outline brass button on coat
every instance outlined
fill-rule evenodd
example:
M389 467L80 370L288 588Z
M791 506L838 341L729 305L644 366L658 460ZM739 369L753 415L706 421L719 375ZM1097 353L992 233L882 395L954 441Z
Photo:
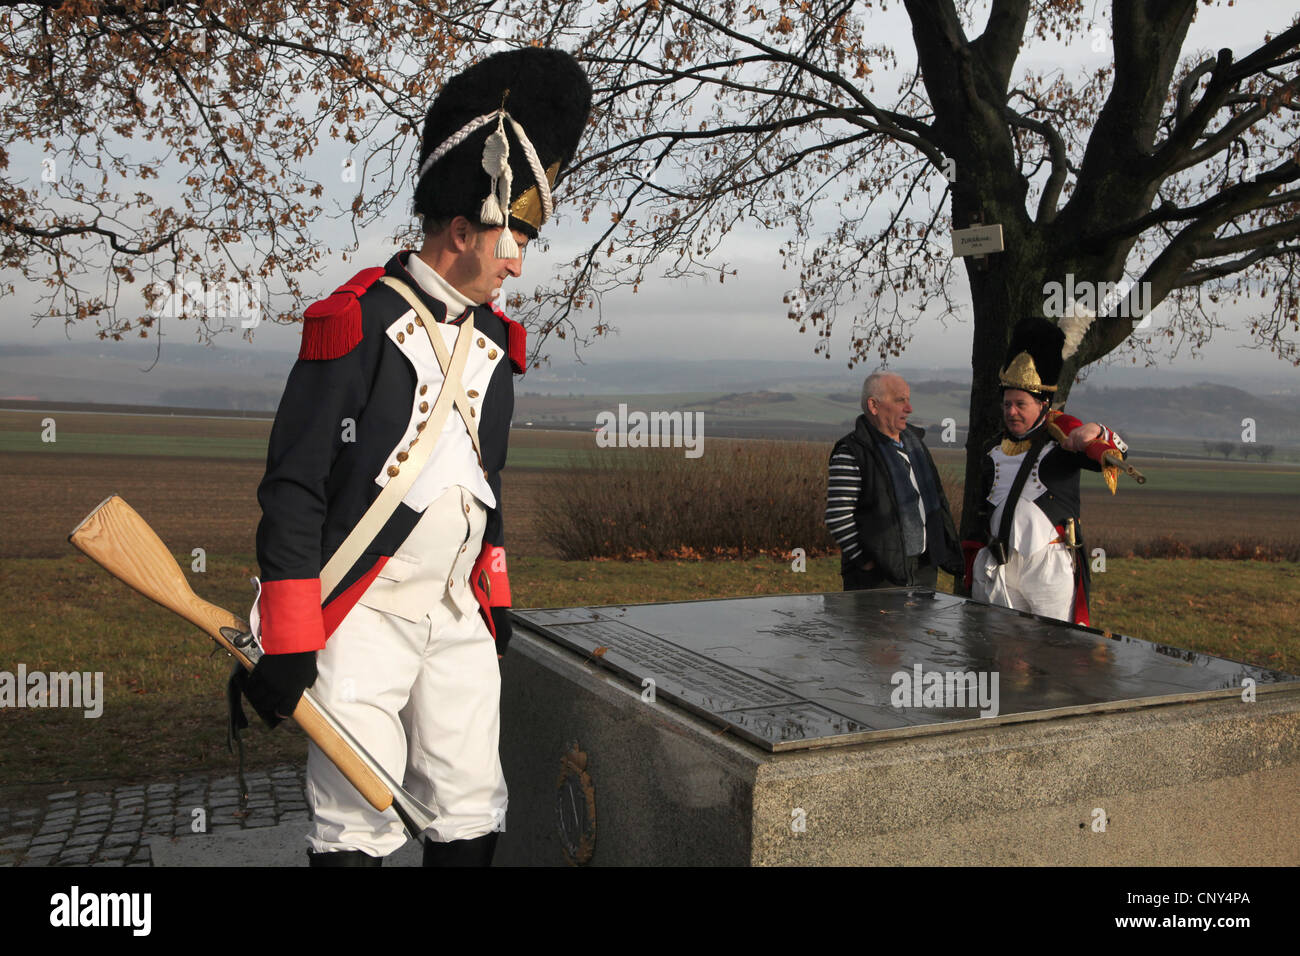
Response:
M390 466L387 470L387 474L391 477L396 477L399 473L399 468L396 466Z
M404 462L410 457L406 451L402 451L397 453L396 458L399 462Z
M427 425L427 421L422 421L417 424L417 432L422 432Z
M494 349L489 351L488 356L489 359L495 359L497 355L497 351Z
M404 342L404 334L399 331L396 335L396 339L399 344Z
M429 404L426 402L422 402L419 407L419 412L423 413L427 412L429 408Z
M406 332L409 334L414 332L414 326L412 323L408 323L406 327Z
M419 391L419 395L423 395L427 393L428 387L427 385L421 385Z
M469 411L470 417L476 417L476 413L474 408L472 406Z
M467 392L468 397L472 399L478 397L479 393L478 391L471 389Z
M477 341L477 346L481 348L485 347L485 339L481 337Z

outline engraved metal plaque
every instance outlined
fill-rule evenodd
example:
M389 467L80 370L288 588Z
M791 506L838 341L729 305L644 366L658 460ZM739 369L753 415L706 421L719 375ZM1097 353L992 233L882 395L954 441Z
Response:
M637 605L514 611L516 624L582 655L586 666L609 670L639 689L647 702L676 704L772 751L840 744L1083 713L1217 697L1236 698L1300 683L1300 678L1267 669L1086 628L926 590L897 589Z

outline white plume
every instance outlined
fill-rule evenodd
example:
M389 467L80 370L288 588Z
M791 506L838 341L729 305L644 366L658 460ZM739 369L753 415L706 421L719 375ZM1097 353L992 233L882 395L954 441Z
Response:
M1059 323L1059 327L1065 335L1065 340L1062 351L1062 359L1067 360L1076 352L1084 336L1096 317L1095 313L1072 299L1068 304L1064 315Z

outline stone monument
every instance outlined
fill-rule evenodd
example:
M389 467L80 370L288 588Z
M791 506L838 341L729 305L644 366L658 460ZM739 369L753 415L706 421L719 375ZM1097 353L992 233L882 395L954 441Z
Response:
M511 799L497 864L653 865L658 864L1296 864L1300 853L1300 679L1282 673L924 590L897 589L515 612L515 634L503 670L502 753Z

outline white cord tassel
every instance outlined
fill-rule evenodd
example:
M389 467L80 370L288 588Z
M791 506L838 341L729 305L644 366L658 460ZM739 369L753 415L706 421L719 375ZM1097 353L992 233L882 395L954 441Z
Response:
M520 254L520 250L507 223L507 227L503 229L494 249L494 253L497 258L510 259L517 258Z
M482 160L482 167L491 179L490 192L483 202L480 213L480 221L488 225L507 225L508 198L511 184L511 175L509 163L509 145L504 128L504 111L499 111L497 117L497 128L488 138L485 144ZM498 197L504 191L504 201Z
M507 114L503 110L498 113L497 130L489 137L485 147L483 161L484 168L492 178L492 191L484 201L480 218L483 223L491 225L500 225L504 227L494 249L496 258L515 259L521 254L509 226L509 209L512 184L512 173L509 163L509 143L503 126Z

